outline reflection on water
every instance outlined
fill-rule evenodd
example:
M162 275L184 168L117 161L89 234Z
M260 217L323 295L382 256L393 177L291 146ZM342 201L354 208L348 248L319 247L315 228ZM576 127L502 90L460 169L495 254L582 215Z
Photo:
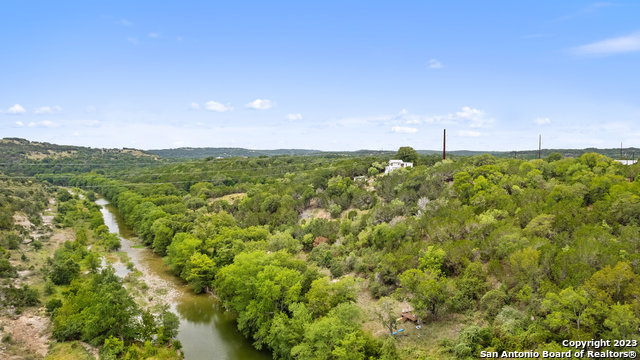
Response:
M179 278L170 273L160 257L147 248L134 248L135 243L128 238L133 238L133 232L126 225L115 208L102 198L95 202L100 205L105 224L111 232L119 234L122 245L121 250L127 253L130 259L138 269L145 269L166 281L169 287L168 293L174 292L178 294L169 305L172 310L177 313L180 319L178 339L182 342L186 360L214 359L229 360L251 359L264 360L271 359L271 355L266 352L257 351L251 345L250 341L244 338L238 331L233 317L222 308L216 299L208 295L197 295ZM119 276L119 266L129 273L124 264L118 263L113 266Z

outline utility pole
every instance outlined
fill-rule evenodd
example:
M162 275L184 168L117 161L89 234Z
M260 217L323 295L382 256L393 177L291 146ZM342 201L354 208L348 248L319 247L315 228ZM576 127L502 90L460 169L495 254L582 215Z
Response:
M539 146L538 155L538 159L541 159L541 133L539 136Z
M443 136L443 153L442 151L443 160L446 160L446 129L444 129Z

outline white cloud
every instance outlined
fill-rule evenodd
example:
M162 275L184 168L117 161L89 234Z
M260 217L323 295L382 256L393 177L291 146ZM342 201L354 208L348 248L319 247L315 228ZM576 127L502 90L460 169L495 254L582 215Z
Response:
M291 113L286 115L286 119L290 121L302 120L302 114L298 113Z
M190 105L190 108L193 110L198 110L200 109L200 105L198 103L194 102L193 101Z
M52 107L48 106L44 106L34 110L34 114L41 115L45 115L58 113L62 111L62 108L59 106L54 106Z
M487 115L484 110L464 106L461 110L456 112L442 115L426 116L411 114L404 109L400 113L394 117L391 117L392 120L400 121L406 124L419 124L423 123L432 124L457 124L467 122L474 128L491 127L495 120Z
M580 46L573 48L574 52L580 55L607 55L640 51L640 31L629 35L607 39Z
M392 126L392 131L396 133L401 133L406 134L415 133L419 130L417 128L402 126L394 126L393 128Z
M462 131L458 131L458 135L464 137L477 137L482 135L482 133L477 131L465 130L460 130Z
M461 111L456 112L455 115L458 119L466 120L470 122L470 127L487 127L493 124L494 120L495 119L487 117L484 111L479 109L464 106Z
M265 99L257 99L245 105L248 108L258 110L266 110L271 108L275 105L271 100Z
M43 120L45 121L35 122L30 122L26 125L29 127L47 127L49 128L58 126L57 125L57 124L53 122L48 120Z
M536 124L541 125L550 124L551 122L550 118L546 117L539 117L534 120L534 121Z
M428 62L428 67L431 69L439 69L443 68L443 66L439 60L431 58Z
M127 40L130 43L136 45L138 44L138 42L137 38L132 37L128 37Z
M151 38L159 38L160 36L160 34L159 33L151 32L147 35Z
M16 115L25 113L26 111L24 107L23 107L19 104L15 104L7 110L7 113L10 114Z
M16 121L15 123L16 125L21 127L25 125L24 124L22 121Z
M225 112L233 110L233 107L230 106L230 104L224 104L214 101L209 101L204 104L205 109L206 109L210 111L221 112Z
M91 113L96 111L96 107L92 105L89 105L85 107L85 112L90 113Z
M183 37L182 36L178 36L177 35L176 40L180 42L183 41Z

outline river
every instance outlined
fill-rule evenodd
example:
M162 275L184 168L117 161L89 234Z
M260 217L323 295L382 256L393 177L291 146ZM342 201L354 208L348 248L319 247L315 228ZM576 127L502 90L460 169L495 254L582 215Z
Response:
M162 259L147 248L141 247L131 239L135 237L133 232L128 228L114 207L106 199L97 199L96 204L100 205L105 224L111 232L119 235L122 246L121 251L126 252L130 260L143 274L142 278L149 286L151 290L165 289L160 292L165 294L162 298L180 318L178 338L182 344L186 360L216 359L227 360L253 359L260 360L271 359L271 355L267 352L257 350L252 347L251 343L238 332L234 318L226 312L214 297L204 294L195 294L183 280L169 272ZM113 266L118 276L123 277L127 275L129 271L122 262L113 262Z

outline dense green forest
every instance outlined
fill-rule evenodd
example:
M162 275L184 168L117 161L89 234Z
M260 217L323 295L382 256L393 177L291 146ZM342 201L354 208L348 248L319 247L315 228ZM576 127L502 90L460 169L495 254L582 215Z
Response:
M149 166L133 164L113 172L98 170L82 174L53 173L36 175L47 186L68 186L104 196L113 203L144 244L163 257L172 271L190 284L194 292L212 292L237 319L237 327L258 349L268 348L277 359L475 359L480 351L563 350L561 340L640 339L640 165L624 166L601 154L585 153L572 159L553 152L543 159L527 160L481 155L442 161L438 155L421 155L406 149L397 155L417 166L383 175L385 163L396 154L345 157L337 154L194 160ZM70 325L76 337L105 344L105 337L143 339L143 329L134 326L99 332L98 336L81 329L83 325ZM59 309L73 309L75 298L93 286L108 285L113 277L103 271L74 289ZM420 325L398 321L404 308L417 317ZM75 198L76 206L91 212L91 204ZM73 215L61 215L61 223L74 224ZM68 258L82 258L72 247ZM92 225L94 233L100 226L98 219Z

